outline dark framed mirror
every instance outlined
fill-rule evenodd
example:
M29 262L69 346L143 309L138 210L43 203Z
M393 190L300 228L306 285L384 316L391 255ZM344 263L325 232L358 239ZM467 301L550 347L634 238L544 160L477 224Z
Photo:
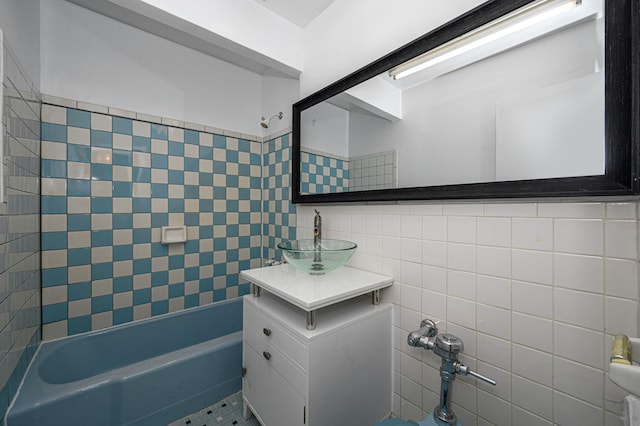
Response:
M640 0L496 0L487 2L300 101L293 105L292 198L293 203L555 197L622 196L638 194L639 86Z

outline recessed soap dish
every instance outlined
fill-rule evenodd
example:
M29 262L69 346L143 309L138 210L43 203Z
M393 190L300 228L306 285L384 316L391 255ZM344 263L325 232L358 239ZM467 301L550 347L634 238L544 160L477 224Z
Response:
M627 391L637 396L640 396L640 365L637 364L640 362L640 338L631 338L630 336L629 340L631 344L632 364L630 365L614 363L609 363L609 376L612 381Z
M161 240L162 244L184 243L187 237L187 233L186 226L163 226L161 229Z

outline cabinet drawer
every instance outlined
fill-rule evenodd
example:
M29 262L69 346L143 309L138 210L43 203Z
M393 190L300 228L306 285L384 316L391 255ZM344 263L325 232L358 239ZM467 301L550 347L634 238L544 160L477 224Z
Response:
M255 351L259 356L262 362L260 368L271 368L275 370L293 387L302 395L306 395L306 376L305 372L293 363L285 354L272 344L266 343L258 336L258 331L251 327L244 327L244 341L246 344L245 352Z
M260 340L264 343L275 347L287 355L301 367L306 371L307 365L307 347L285 331L283 327L272 318L260 311L253 304L244 303L244 319L245 331L248 325L258 331L253 338ZM258 342L252 344L259 350Z

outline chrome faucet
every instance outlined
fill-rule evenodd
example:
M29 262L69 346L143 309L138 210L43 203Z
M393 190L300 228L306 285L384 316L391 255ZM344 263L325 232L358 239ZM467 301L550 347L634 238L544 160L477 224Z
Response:
M318 269L322 269L322 265L319 263L322 261L320 252L321 248L322 229L322 220L319 211L316 209L314 209L316 214L314 220L314 228L313 232L314 242L314 263L318 265Z

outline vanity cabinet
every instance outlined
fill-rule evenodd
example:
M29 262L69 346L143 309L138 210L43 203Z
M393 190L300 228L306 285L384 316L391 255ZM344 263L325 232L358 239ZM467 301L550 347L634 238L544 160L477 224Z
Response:
M316 310L316 328L310 331L306 326L306 311L264 290L260 297L244 295L243 364L243 389L244 415L248 418L252 412L263 426L294 426L305 425L316 426L339 425L370 426L390 415L392 398L391 382L392 368L391 304L372 305L370 296L361 296L327 306Z

